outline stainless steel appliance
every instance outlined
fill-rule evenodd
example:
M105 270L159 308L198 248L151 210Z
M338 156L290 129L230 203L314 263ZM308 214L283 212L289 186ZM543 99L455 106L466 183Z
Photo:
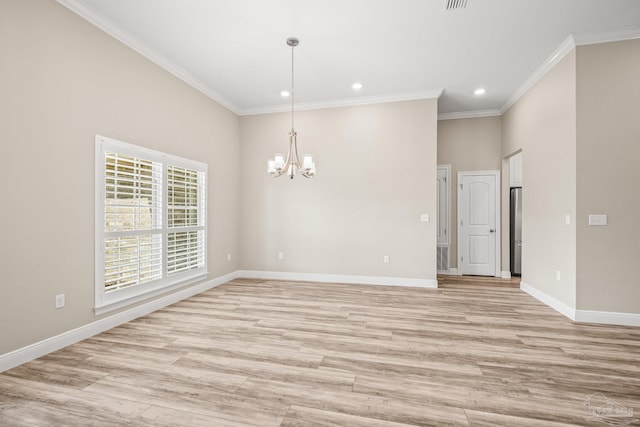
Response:
M511 188L510 195L510 258L511 274L515 276L521 276L522 248L522 190L521 186L516 188Z

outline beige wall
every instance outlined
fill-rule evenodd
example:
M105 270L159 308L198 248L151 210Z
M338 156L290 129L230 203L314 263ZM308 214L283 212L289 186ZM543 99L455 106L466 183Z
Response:
M436 279L435 252L436 176L437 100L425 100L296 112L296 123L300 153L314 154L318 170L317 176L311 180L298 176L293 180L282 177L275 179L266 174L266 160L276 152L286 152L291 117L284 113L241 117L241 133L243 168L241 176L241 245L243 252L242 269L252 270ZM428 213L433 220L427 224L419 222L421 213ZM383 264L384 255L390 255L390 264ZM277 260L278 252L283 252L284 260Z
M238 158L239 120L235 115L58 4L51 1L3 1L0 6L0 141L3 161L0 173L2 209L0 224L0 270L2 274L0 308L0 354L4 353L94 321L94 136L99 134L208 163L209 167L209 270L213 278L237 269L235 262L227 262L226 253L238 254ZM66 293L66 307L54 310L54 296L60 293Z
M487 117L485 118L478 118L447 120L438 121L438 165L451 164L451 226L450 267L457 268L457 172L462 171L501 170L502 147L501 142L502 117ZM504 263L502 269L508 269L508 262L505 267Z
M640 123L638 111L640 103L640 40L577 47L577 134L578 138L577 157L578 165L577 174L578 194L577 199L578 221L577 249L578 271L577 308L581 310L594 310L615 312L640 313L639 259L640 253L639 237L640 195L637 188L640 156ZM588 226L588 214L608 214L607 227Z
M503 157L508 156L521 149L523 153L523 252L522 281L575 309L576 281L576 55L575 49L568 54L503 115ZM508 233L508 218L503 218L503 233ZM568 213L571 217L571 225L565 225L565 217ZM556 280L556 271L560 271L560 281Z

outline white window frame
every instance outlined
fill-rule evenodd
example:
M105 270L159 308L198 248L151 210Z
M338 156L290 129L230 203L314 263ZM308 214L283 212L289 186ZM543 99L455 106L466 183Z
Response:
M204 279L208 275L207 260L207 190L208 164L191 160L98 135L96 135L95 156L95 301L94 312L98 315L144 300L176 288ZM105 291L105 272L104 243L106 234L105 229L105 179L106 175L105 166L105 152L110 152L160 163L162 167L162 181L161 185L162 199L161 227L156 230L162 234L162 277L157 280L113 290ZM174 166L204 173L202 193L203 197L202 211L205 225L199 227L186 227L179 229L168 227L168 199L167 170L169 166ZM204 232L204 266L171 275L167 275L167 234L179 231L189 231L198 228Z

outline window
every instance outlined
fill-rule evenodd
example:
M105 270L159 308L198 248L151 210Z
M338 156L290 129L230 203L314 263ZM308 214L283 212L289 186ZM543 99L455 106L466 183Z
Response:
M97 313L109 311L180 285L203 278L206 274L206 219L205 204L207 164L197 162L158 152L100 136L96 136L96 255L95 307Z

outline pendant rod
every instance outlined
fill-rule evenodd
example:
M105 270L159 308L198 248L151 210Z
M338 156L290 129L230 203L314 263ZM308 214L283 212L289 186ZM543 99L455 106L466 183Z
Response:
M291 98L291 128L293 132L294 126L294 100L295 96L294 87L294 48L297 44L297 39L296 42L291 42Z

